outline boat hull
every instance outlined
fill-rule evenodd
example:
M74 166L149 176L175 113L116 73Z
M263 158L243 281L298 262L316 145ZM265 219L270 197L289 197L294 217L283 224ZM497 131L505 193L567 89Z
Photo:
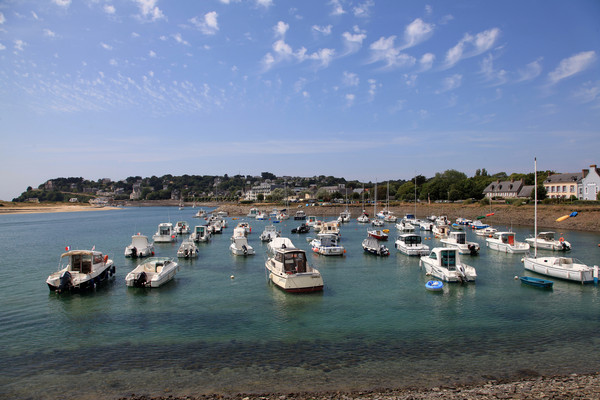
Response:
M46 282L50 290L59 292L64 291L85 291L93 289L99 285L103 284L113 277L116 271L116 269L112 261L110 259L103 267L89 274L74 274L72 284L65 288L61 289L60 280L60 276L66 271L63 270L56 272L48 277Z
M542 275L549 276L561 279L583 283L590 283L594 281L593 273L593 269L582 264L564 263L556 263L558 258L554 257L545 257L541 258L525 257L523 261L525 269Z
M494 241L488 239L486 242L486 246L493 250L506 253L517 254L523 254L529 251L529 245L525 244L519 245L511 245Z
M271 271L269 274L269 278L276 286L285 291L291 293L301 293L318 292L323 290L323 279L319 273L310 272L283 276Z
M450 271L437 265L427 261L425 258L421 258L420 264L424 267L427 274L442 280L446 282L474 282L476 279L476 274L472 272L461 276L457 271Z
M521 277L519 278L521 282L522 283L531 286L541 288L552 288L553 284L553 282L548 280L530 277Z

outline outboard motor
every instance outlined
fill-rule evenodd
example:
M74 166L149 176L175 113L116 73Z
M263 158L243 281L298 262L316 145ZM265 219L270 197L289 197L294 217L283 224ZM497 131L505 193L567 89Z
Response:
M137 256L137 248L135 247L133 247L131 252L131 256L132 258L136 258Z
M146 284L147 280L147 276L145 272L141 272L135 280L134 282L134 286L137 287L144 287Z
M477 255L477 250L475 246L476 245L471 244L467 246L469 247L468 248L470 252L470 255L475 256L473 255Z
M188 249L184 249L184 258L187 258L185 259L189 258L189 251Z
M60 282L58 287L58 291L61 292L64 290L69 290L72 285L72 276L69 271L65 271L61 276L60 278Z
M242 245L242 248L244 255L247 255L247 250L248 252L246 245Z

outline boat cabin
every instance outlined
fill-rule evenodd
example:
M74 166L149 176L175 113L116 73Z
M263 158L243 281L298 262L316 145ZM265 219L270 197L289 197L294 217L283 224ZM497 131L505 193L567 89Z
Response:
M466 233L464 232L450 232L450 238L455 240L457 244L466 244Z
M69 271L74 272L78 272L84 274L88 274L92 272L92 266L95 264L99 264L103 262L103 258L102 253L98 252L86 251L71 251L63 254L60 258L68 257L70 266Z
M498 232L493 234L493 239L500 240L502 243L510 245L514 245L515 243L515 233L511 232Z
M142 249L148 246L149 242L147 236L143 235L135 235L133 236L132 237L132 241L131 245L137 248L138 249Z
M170 224L160 224L158 234L161 235L170 236L172 232L172 224L168 223Z
M205 236L207 232L207 227L202 225L200 226L195 226L195 230L194 233L199 236Z
M275 261L279 262L283 264L283 269L286 274L290 274L303 273L307 272L307 265L305 252L300 250L289 250L287 251L280 251L276 253L275 257Z
M457 251L456 249L447 248L439 249L435 248L428 257L434 260L438 260L438 265L450 271L456 270L456 266L458 258Z
M412 234L404 234L406 235L402 235L398 236L398 240L405 243L405 244L409 246L413 245L417 245L422 243L422 239L420 235Z
M538 234L538 239L540 239L548 241L554 241L555 239L555 233L553 232L541 232L539 233Z
M336 235L334 234L320 234L319 233L318 238L320 242L320 246L327 247L334 247L338 246L338 240Z

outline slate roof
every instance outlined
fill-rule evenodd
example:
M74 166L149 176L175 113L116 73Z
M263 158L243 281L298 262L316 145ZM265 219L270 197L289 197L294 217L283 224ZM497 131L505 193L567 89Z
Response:
M569 183L576 182L580 182L583 177L583 172L578 172L576 173L568 173L554 174L549 176L544 182L546 184Z

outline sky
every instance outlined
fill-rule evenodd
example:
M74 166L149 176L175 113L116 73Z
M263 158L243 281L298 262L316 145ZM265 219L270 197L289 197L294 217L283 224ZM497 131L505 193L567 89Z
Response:
M260 175L262 171L295 176L331 175L368 182L403 179L455 169L470 176L483 167L490 173L533 172L533 158L538 158L538 169L572 173L600 162L600 1L517 0L498 1L286 0L1 0L0 15L0 199L11 200L27 188L57 177L111 178L116 181L130 176L195 175Z

